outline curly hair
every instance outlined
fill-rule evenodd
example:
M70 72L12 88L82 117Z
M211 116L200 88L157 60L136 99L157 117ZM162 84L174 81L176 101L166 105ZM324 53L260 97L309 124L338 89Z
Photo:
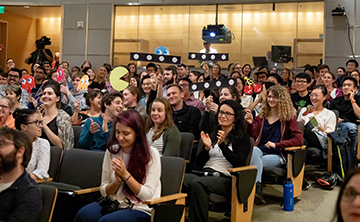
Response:
M279 113L280 121L288 121L295 117L296 115L296 111L293 105L290 95L287 90L284 86L276 85L270 87L267 91L267 97L271 92L278 100L278 109ZM262 103L262 110L260 113L260 118L264 118L268 117L269 114L271 109L266 98Z
M146 126L145 129L147 133L154 125L154 123L152 119L151 120L152 107L155 102L158 102L163 104L165 108L164 107L165 115L165 119L163 123L161 123L160 127L156 130L154 132L154 136L153 134L152 141L153 141L157 140L163 133L164 132L170 128L175 125L173 119L173 114L171 106L167 99L161 98L157 98L151 103L149 111L149 118L147 118L145 126Z

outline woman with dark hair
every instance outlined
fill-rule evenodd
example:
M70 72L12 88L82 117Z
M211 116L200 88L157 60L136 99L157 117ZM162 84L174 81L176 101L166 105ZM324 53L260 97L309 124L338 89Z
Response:
M137 66L136 64L131 62L131 63L128 64L126 68L128 69L130 76L130 77L137 76L138 76L137 71Z
M35 72L37 68L38 67L42 65L38 62L34 62L31 67L31 74L33 77Z
M360 72L357 70L355 70L351 72L350 75L352 77L357 81L357 91L359 91L360 87Z
M239 98L241 102L242 107L245 108L249 106L253 101L253 97L250 95L246 95L244 92L245 80L242 78L240 73L236 71L235 71L231 73L230 78L237 78L237 84L236 89L237 89L239 94Z
M103 94L100 90L96 89L94 89L87 93L85 96L86 105L90 108L89 109L81 111L80 110L80 103L78 100L75 104L75 108L74 113L71 117L72 125L82 125L88 117L98 117L101 113L101 102L103 95Z
M74 137L73 130L71 122L70 117L64 110L60 109L61 102L60 100L61 94L60 89L60 85L53 81L49 80L43 85L42 90L41 100L42 104L38 109L42 113L43 117L43 131L41 137L50 141L51 146L58 146L65 150L73 148L74 142Z
M21 76L24 76L29 74L28 70L26 69L21 69Z
M148 143L159 151L160 155L169 156L178 156L180 151L181 135L179 131L174 123L173 118L173 112L170 104L167 99L161 98L156 98L150 106L149 114L151 118L147 118L145 128L146 128L147 136Z
M21 110L17 109L14 113L15 121L15 126L17 130L22 131L29 137L32 142L32 149L31 158L26 168L27 171L34 180L41 179L45 179L49 177L48 173L50 161L50 145L48 141L39 137L41 136L43 126L43 122L40 114L34 110Z
M354 222L360 220L360 210L359 206L360 204L358 196L360 193L360 168L355 168L347 174L341 185L340 191L337 199L336 204L335 220L338 222Z
M13 111L18 108L21 109L27 109L28 107L23 105L19 102L21 98L22 91L20 87L17 85L7 85L5 89L5 93L7 97L11 98L14 105L12 111Z
M230 198L231 194L231 176L227 169L231 168L244 166L247 157L250 151L250 139L244 128L245 124L241 107L237 102L230 100L225 100L218 108L216 116L216 127L212 128L210 135L202 131L201 136L204 146L200 147L200 151L196 158L196 165L202 169L201 176L193 174L186 174L184 180L184 187L187 191L190 202L189 217L190 221L204 222L208 220L208 199L209 191L216 194ZM216 172L221 177L203 176L205 171L211 174Z
M142 90L144 93L140 101L142 105L146 106L149 96L151 89L151 82L150 77L151 76L148 75L144 76L141 80L141 84Z
M300 110L297 121L301 121L305 124L304 134L304 138L307 142L307 147L314 147L322 151L327 149L327 133L335 131L336 124L337 120L334 112L333 112L323 107L326 105L328 93L326 87L323 85L317 85L311 93L310 98L313 107L309 110L306 106ZM317 126L313 123L317 121ZM309 123L310 119L313 124ZM316 121L312 120L314 117Z
M204 78L208 78L210 75L209 70L209 66L207 62L205 61L201 63L201 68L203 69L204 77Z
M206 98L205 93L204 95L204 90L201 90L193 92L193 96L197 99L198 99L204 102L204 101ZM203 82L205 78L205 77L204 73L200 73L197 77L196 83L197 82Z
M327 88L328 96L327 100L329 104L332 103L333 100L338 97L343 96L341 89L336 87L336 82L335 84L336 78L334 74L330 72L326 72L322 78L323 83L326 88Z
M310 90L314 89L314 88L316 85L317 80L316 82L315 78L316 73L316 68L313 66L307 65L304 70L304 73L308 74L311 78L311 82L309 83L311 83L309 89Z
M344 74L346 73L346 69L343 67L338 67L337 70L337 76L339 77Z
M134 205L132 209L124 208L102 216L101 210L102 208L97 201L82 208L75 217L75 222L89 221L150 221L150 213L151 209L143 201L160 197L161 187L160 179L161 169L161 165L159 152L154 148L150 147L147 142L144 125L141 116L135 110L129 110L123 112L117 116L114 122L114 130L104 157L100 190L103 197L108 196L119 201L121 206L127 205L124 200L127 199Z
M290 70L286 68L284 68L281 74L281 80L282 78L281 85L283 85L289 88L291 87L292 81L290 79Z
M81 66L81 70L83 70L87 67L92 68L92 64L88 61L84 61L82 65Z
M129 86L123 91L124 101L124 106L128 109L133 109L139 112L143 119L145 121L148 115L146 111L146 106L143 106L140 102L141 97L141 93L139 89L137 87L133 86Z
M87 75L88 75L89 79L89 82L88 89L101 89L101 87L99 83L95 82L95 75L94 71L91 67L87 67L82 70L82 72Z
M250 78L251 74L251 66L249 64L245 64L242 68L242 74L247 77Z
M266 92L266 98L262 102L262 109L259 115L254 120L250 111L246 111L245 118L248 124L247 133L256 140L251 161L251 165L256 165L257 167L256 190L255 203L260 204L265 202L262 193L261 183L263 167L272 166L280 166L286 163L286 156L284 153L284 147L299 146L303 144L303 135L299 128L296 118L296 111L293 106L290 96L286 88L280 85L273 85Z

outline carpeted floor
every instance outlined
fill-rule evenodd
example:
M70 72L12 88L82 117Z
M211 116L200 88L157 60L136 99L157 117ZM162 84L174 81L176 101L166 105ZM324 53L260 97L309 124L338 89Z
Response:
M283 187L280 185L266 185L263 190L267 204L259 206L254 206L252 221L255 222L291 222L289 221L298 222L328 222L332 221L337 197L339 191L339 187L335 187L335 189L330 191L318 188L314 182L316 177L325 171L320 172L313 168L307 169L305 175L311 185L307 191L303 191L298 201L295 205L293 213L284 211L280 205L282 201L282 197ZM208 221L215 222L219 221L224 222L230 221L229 217L224 216L224 213L219 213L209 212L210 220Z

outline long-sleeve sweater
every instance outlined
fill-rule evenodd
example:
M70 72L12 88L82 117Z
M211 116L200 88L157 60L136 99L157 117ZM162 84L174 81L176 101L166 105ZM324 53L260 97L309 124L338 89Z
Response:
M79 140L79 144L80 148L88 149L98 151L105 151L106 149L106 145L111 135L112 127L112 122L108 122L108 132L104 133L102 129L103 121L103 119L101 115L97 117L90 117L86 120L81 132ZM94 134L90 132L91 119L95 122L99 124L99 131Z

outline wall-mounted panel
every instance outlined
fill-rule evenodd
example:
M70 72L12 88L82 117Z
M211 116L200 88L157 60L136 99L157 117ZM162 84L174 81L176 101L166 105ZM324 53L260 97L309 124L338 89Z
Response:
M63 46L63 54L82 55L84 55L85 51L86 33L86 31L84 30L64 30L63 33L63 37L64 41Z
M109 55L110 53L110 47L111 35L111 31L109 30L89 30L88 39L88 55L94 54L99 55Z
M87 15L87 5L85 4L65 4L64 7L64 29L77 29L77 22L79 21L83 21L83 25L84 29L86 27Z
M96 4L90 4L89 7L89 29L111 29L111 27L112 21L111 23L113 8L112 4L104 4L100 5Z

